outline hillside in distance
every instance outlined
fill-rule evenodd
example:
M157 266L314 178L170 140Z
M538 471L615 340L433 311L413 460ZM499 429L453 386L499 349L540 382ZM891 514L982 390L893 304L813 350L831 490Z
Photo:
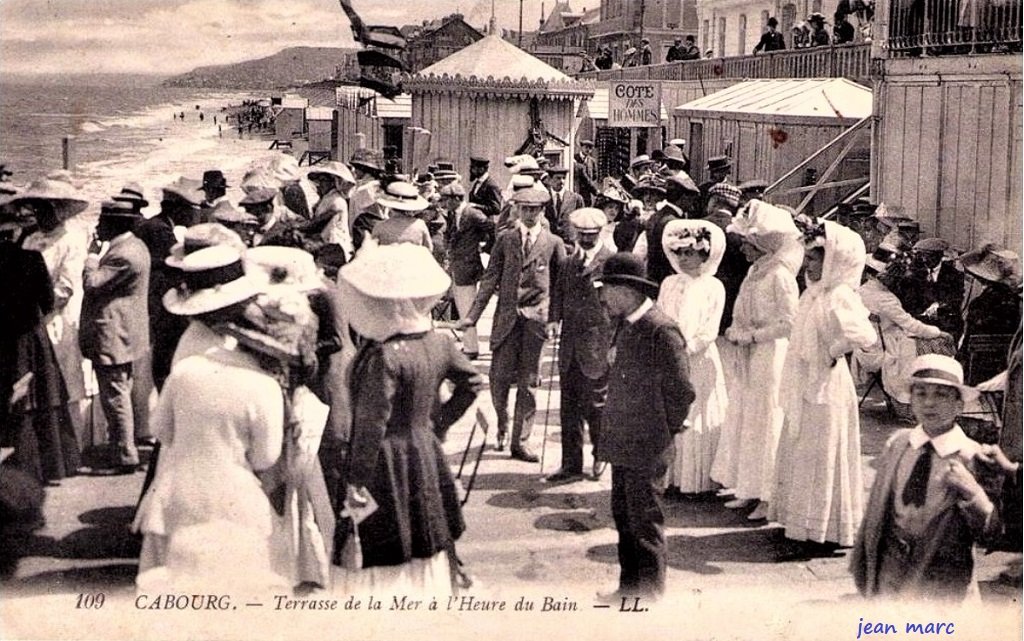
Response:
M345 54L356 50L348 48L318 47L290 47L268 57L231 64L201 67L165 80L164 86L227 89L282 89L335 77L345 63Z

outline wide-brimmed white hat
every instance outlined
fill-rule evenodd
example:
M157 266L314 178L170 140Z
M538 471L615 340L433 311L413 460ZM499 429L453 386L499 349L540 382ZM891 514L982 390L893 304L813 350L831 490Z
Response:
M257 296L261 292L254 281L246 277L241 253L237 249L226 246L213 246L185 255L177 266L183 273L183 281L178 287L166 292L162 300L164 307L174 315L192 316L215 311Z
M78 193L74 186L64 180L49 178L45 178L31 183L24 192L19 193L10 200L13 205L28 204L34 201L46 201L51 203L58 218L63 221L68 219L84 211L88 206L88 201Z
M343 180L354 185L357 181L352 172L347 166L340 162L336 161L327 161L314 165L308 169L307 174L311 179L316 174L323 174L330 175Z
M429 206L429 202L421 196L418 189L409 182L396 181L389 184L386 188L378 197L376 201L379 205L395 210L416 212L424 210Z
M282 287L304 292L314 291L323 288L324 282L320 276L312 254L299 248L280 246L260 246L247 250L244 259L247 276L265 290L272 287Z
M440 266L426 247L409 243L378 245L372 243L364 246L351 262L342 267L339 272L339 277L361 293L374 298L393 299L426 298L443 294L450 287L451 279Z
M951 357L938 354L925 354L915 358L911 363L910 372L907 382L908 388L916 383L926 383L957 388L964 402L975 400L979 395L978 389L964 384L964 378L963 369L960 363Z

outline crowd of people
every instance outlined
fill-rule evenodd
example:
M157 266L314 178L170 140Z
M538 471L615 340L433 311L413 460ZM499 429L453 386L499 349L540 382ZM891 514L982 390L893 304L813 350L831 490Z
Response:
M142 536L138 588L353 590L385 587L446 592L468 584L455 544L467 527L441 442L485 387L476 325L496 296L487 382L496 418L495 448L524 463L537 462L532 437L543 347L555 340L560 379L561 466L545 480L551 484L601 478L611 465L611 508L618 534L620 581L612 595L661 595L665 589L666 555L663 502L728 498L727 506L779 524L804 556L853 547L851 569L862 593L961 598L973 591L971 550L976 543L1019 547L1020 377L1021 271L1017 254L991 244L959 256L940 238L920 238L919 226L861 198L820 220L771 203L766 180L732 183L729 157L709 158L706 183L695 184L681 139L634 159L624 176L598 178L591 141L581 141L570 189L569 169L526 154L504 159L511 180L499 186L485 157L471 156L465 180L451 159L439 159L413 176L396 173L379 152L360 148L348 162L326 161L304 168L284 152L238 177L242 197L231 203L228 178L217 168L161 186L159 213L146 217L146 192L133 182L102 203L91 238L69 233L68 222L88 208L69 175L59 173L18 190L4 186L0 261L16 278L0 298L3 440L14 453L4 464L39 483L57 483L82 465L69 413L69 386L92 378L110 432L106 465L118 474L142 471L139 448L154 448L132 528ZM889 439L870 498L863 502L858 389L877 379L896 413L916 423ZM996 436L981 445L956 421L977 404L979 390L1001 396ZM149 367L158 398L147 425L135 425L132 390L140 366ZM433 329L440 316L454 319L460 340ZM589 474L584 471L584 430L593 444Z

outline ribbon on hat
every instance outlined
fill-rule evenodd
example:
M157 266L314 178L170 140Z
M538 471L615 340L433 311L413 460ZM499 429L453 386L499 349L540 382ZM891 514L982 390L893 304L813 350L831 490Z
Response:
M693 230L689 229L682 230L679 234L672 237L666 243L671 251L676 252L683 249L690 248L700 251L705 251L710 252L711 248L711 231L705 228Z
M230 264L215 268L192 272L188 271L183 272L183 280L179 289L185 296L204 289L212 289L227 284L244 277L245 273L242 261L238 260Z

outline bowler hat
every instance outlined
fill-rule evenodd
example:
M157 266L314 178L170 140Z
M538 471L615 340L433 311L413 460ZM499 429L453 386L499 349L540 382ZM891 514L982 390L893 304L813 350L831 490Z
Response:
M203 175L201 190L205 190L211 188L225 188L229 186L222 171L218 170L206 170Z
M594 281L594 286L598 288L605 285L620 285L629 287L651 298L656 298L659 291L659 285L646 278L644 265L641 259L630 252L618 252L607 259L604 265L602 273Z

